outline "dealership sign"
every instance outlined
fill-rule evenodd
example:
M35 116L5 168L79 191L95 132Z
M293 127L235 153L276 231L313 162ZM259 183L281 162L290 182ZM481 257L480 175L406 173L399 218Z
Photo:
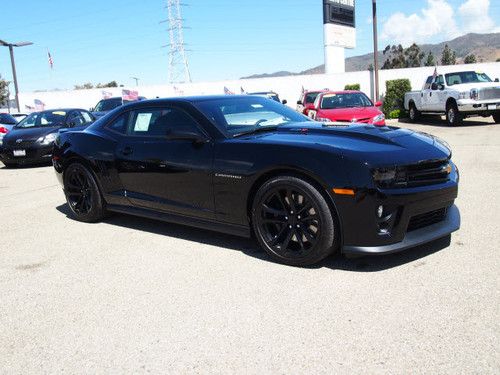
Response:
M332 46L350 48L355 48L356 44L355 19L355 0L323 0L323 8L324 30L325 46Z

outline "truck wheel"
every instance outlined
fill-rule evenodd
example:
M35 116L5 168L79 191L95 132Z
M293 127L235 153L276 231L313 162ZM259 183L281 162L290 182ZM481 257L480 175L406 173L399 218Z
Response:
M454 103L450 103L447 105L446 112L446 120L448 125L453 126L457 126L461 125L463 121L463 117L458 110L457 105Z
M409 121L413 123L417 121L420 116L420 113L413 102L411 102L409 106Z
M493 118L496 124L499 124L500 122L500 112L497 112L493 114Z

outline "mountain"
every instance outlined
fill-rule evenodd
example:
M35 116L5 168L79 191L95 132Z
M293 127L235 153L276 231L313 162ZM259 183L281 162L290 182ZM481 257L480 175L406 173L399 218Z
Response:
M493 62L500 58L500 33L480 34L470 33L446 42L435 44L427 44L419 45L420 49L427 55L430 50L433 54L438 62L441 58L441 54L446 44L457 53L457 62L461 63L465 57L470 54L474 54L479 62ZM346 58L346 72L366 70L373 61L373 53ZM240 78L243 79L274 77L280 77L293 75L324 74L324 64L298 73L284 71L268 74L256 74ZM386 59L383 53L378 51L380 67Z

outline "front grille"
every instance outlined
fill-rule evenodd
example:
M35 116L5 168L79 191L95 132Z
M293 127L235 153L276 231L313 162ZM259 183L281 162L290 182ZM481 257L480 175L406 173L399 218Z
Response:
M26 148L30 147L36 143L36 140L23 140L20 142L16 142L15 138L11 140L8 141L10 142L6 142L6 146L8 146L14 148Z
M488 88L483 88L478 91L478 99L480 100L499 99L500 99L500 87L492 87Z
M443 208L426 213L417 215L412 217L409 222L407 231L410 232L418 229L423 228L442 221L445 219L447 212L447 208Z
M394 183L394 187L415 187L443 183L449 180L450 167L448 159L437 161L425 162L408 166L398 169L397 177Z

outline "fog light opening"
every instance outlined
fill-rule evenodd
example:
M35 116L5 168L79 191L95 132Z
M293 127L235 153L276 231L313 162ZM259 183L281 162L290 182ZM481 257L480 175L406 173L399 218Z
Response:
M379 207L378 205L377 212L377 216L378 218L382 218L384 212L384 208L381 204Z

